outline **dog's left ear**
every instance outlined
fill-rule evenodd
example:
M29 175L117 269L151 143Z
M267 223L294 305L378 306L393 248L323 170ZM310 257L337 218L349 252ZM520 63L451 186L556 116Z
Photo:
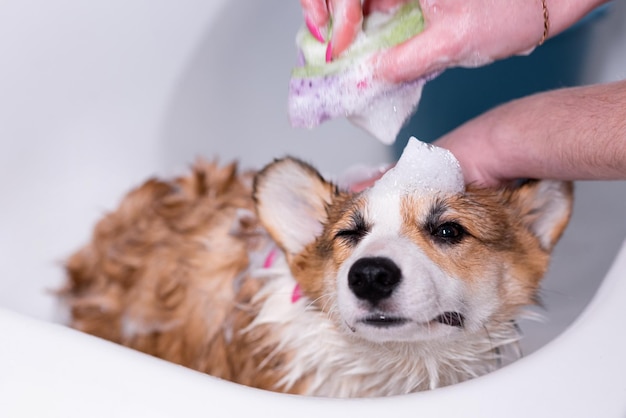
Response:
M569 221L571 214L573 202L573 184L567 181L545 180L533 180L525 183L513 192L513 198L521 220L524 224L539 240L542 248L550 252L561 236Z
M322 233L323 225L327 218L327 207L336 191L335 186L323 179L321 175L311 166L301 161L291 158L284 158L273 162L260 171L255 177L253 194L259 218L272 237L287 253L294 254L298 253L308 244L313 241Z

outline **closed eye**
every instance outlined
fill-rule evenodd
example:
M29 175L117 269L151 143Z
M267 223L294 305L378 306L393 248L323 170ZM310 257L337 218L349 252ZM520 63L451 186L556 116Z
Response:
M465 237L467 233L463 226L455 222L445 222L438 225L432 227L430 232L432 237L438 241L444 244L455 244L461 241Z
M349 227L338 230L335 234L333 238L341 240L351 245L356 245L365 236L369 233L369 227L366 223L361 213L354 213L351 217L351 223Z

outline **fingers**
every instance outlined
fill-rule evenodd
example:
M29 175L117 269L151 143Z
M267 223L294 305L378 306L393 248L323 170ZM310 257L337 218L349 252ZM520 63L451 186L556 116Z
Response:
M341 55L350 45L355 39L361 28L363 17L360 0L327 0L305 0L300 0L302 8L304 13L306 25L313 36L319 41L323 43L328 42L327 53L327 60L329 61ZM333 26L331 40L325 39L328 34L327 28L332 16Z
M307 25L313 26L319 30L327 25L330 17L328 9L325 0L300 0L301 6L302 7Z
M466 184L473 184L483 187L492 187L501 186L507 183L506 180L490 173L492 166L499 164L500 159L494 153L494 148L487 138L486 129L483 125L488 124L485 120L485 116L480 116L469 121L433 142L434 145L447 149L457 158L461 167Z
M363 14L367 15L375 11L386 12L406 2L408 0L364 0L363 5Z
M394 83L399 83L416 79L423 75L426 71L427 60L423 57L424 53L424 49L420 48L421 40L414 38L402 44L388 50L382 51L374 57L375 78L385 80Z
M363 16L375 11L387 12L401 4L406 2L406 0L365 0L363 6L361 6L361 0L329 0L329 6L333 21L333 32L331 42L331 46L329 47L330 55L333 59L339 56L349 47L356 37L361 29L363 20Z
M456 55L456 44L447 34L443 33L435 27L428 28L418 35L395 47L382 51L376 55L373 60L376 78L396 83L405 82L432 75L448 67Z
M330 0L329 5L331 11L333 22L333 30L331 42L329 49L330 54L333 59L341 55L350 45L354 40L361 29L363 18L363 14L360 0Z
M323 42L330 41L327 50L327 60L331 60L340 56L354 41L361 29L364 15L376 11L385 12L405 2L407 0L365 0L362 9L361 0L300 0L308 29L317 40ZM331 18L333 23L332 36L330 40L325 39L327 35L327 26Z

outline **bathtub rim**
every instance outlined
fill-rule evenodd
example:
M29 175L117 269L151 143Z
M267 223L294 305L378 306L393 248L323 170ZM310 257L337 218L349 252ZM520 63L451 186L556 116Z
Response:
M564 332L531 355L488 375L456 385L427 392L386 398L337 400L284 395L241 386L199 373L60 325L28 317L0 307L0 327L8 343L0 345L0 369L4 370L0 385L5 401L0 403L0 416L32 416L33 411L42 416L83 416L87 409L91 416L133 415L133 411L158 417L184 413L188 416L200 416L215 409L235 413L256 413L271 404L273 417L292 416L296 411L302 416L358 414L362 417L379 416L393 408L426 413L430 416L500 416L505 412L509 416L593 416L601 405L604 417L622 416L626 409L626 382L620 378L626 371L626 336L615 335L611 320L619 317L622 302L626 296L626 240L588 306ZM84 382L92 382L97 375L100 384L97 390Z

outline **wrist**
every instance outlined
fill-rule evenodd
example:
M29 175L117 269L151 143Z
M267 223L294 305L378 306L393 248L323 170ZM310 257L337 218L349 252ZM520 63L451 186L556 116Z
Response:
M611 0L540 0L541 13L544 13L544 30L545 28L545 20L548 21L547 39L553 37L562 32L577 22L593 10L601 5Z

